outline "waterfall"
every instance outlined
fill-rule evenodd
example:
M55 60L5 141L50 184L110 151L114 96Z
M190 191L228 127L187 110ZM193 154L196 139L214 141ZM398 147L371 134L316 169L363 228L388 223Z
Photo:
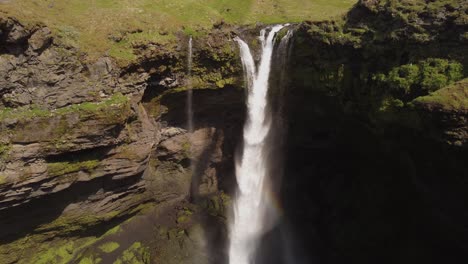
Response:
M262 30L260 34L261 48L261 58L257 69L249 46L239 37L235 38L239 46L248 91L247 106L247 117L243 133L243 150L241 158L236 160L236 176L238 184L238 189L234 205L234 214L231 220L230 231L229 264L250 264L254 262L255 253L262 235L274 226L279 215L272 199L268 196L271 192L271 185L269 171L268 148L266 141L272 126L272 118L268 103L268 93L271 67L277 32L288 25L277 25L270 28ZM287 40L291 37L288 32Z
M193 92L190 78L191 78L192 67L193 55L193 50L192 37L190 36L188 45L187 64L188 85L187 94L187 129L189 133L192 133L194 129L193 124Z

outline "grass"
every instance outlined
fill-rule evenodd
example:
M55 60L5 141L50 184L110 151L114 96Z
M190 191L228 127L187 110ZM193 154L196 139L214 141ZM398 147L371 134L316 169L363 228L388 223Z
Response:
M0 15L16 17L23 23L31 25L42 23L51 28L55 35L57 40L67 45L76 47L87 53L92 58L108 54L119 59L132 60L136 58L131 51L131 46L141 41L162 43L175 40L174 33L180 31L189 34L196 34L197 30L210 27L214 24L222 21L239 24L249 24L257 22L270 23L295 22L306 20L322 20L342 14L349 10L356 0L266 0L262 1L250 0L105 0L70 0L66 1L52 0L12 0L0 3Z
M439 105L437 106L441 107L446 110L463 111L468 111L468 78L467 78L441 89L427 96L419 97L413 101L417 103Z
M61 162L51 163L47 164L48 168L48 174L51 176L56 176L63 175L67 174L84 170L84 171L88 171L88 172L96 168L99 164L99 160L87 160L89 161L75 162Z
M43 117L50 117L56 115L64 115L76 112L80 113L84 115L89 114L95 114L101 111L107 110L110 106L117 105L122 105L128 102L128 98L120 93L117 93L111 97L101 102L87 102L79 104L75 104L54 110L50 110L35 108L30 108L26 107L22 108L8 108L0 109L0 122L6 119L10 119L27 120L34 118Z

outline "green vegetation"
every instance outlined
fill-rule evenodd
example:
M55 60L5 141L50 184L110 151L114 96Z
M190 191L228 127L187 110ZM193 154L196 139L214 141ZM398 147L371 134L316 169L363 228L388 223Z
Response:
M141 242L135 242L132 246L125 250L120 258L113 263L116 264L124 264L128 263L135 264L149 264L150 262L150 257L149 248L143 246Z
M409 43L427 43L436 40L440 37L444 39L450 38L461 40L465 38L466 33L462 28L468 22L468 15L464 10L463 1L453 0L439 0L435 1L417 0L380 0L376 1L361 1L355 8L356 12L350 12L345 18L336 20L310 24L310 32L316 40L320 40L325 43L332 44L347 45L357 47L369 46L371 40L380 43L402 41ZM451 29L447 30L447 24L458 26L456 30ZM362 11L366 12L370 11L373 15L362 16ZM439 22L441 13L444 17L443 22Z
M122 231L122 229L120 225L116 226L113 228L107 231L104 236L112 235L117 234Z
M87 102L79 104L69 106L69 107L62 108L57 110L57 113L62 114L64 114L72 112L84 112L93 113L104 110L105 109L111 106L116 105L120 105L124 104L128 102L128 98L120 93L116 93L111 97L101 102Z
M99 245L99 249L106 253L110 253L118 249L121 246L118 243L114 242L109 242L104 244L100 246Z
M73 256L73 253L75 249L75 245L74 242L69 242L65 244L56 248L53 247L48 249L45 253L39 255L35 263L40 264L48 264L63 263L67 263L72 260Z
M423 60L415 64L410 64L399 66L394 68L385 76L381 75L376 77L381 82L385 82L394 93L399 94L411 94L413 98L420 95L425 95L439 89L463 78L463 67L459 62L435 58L428 58L430 59Z
M62 216L58 218L51 222L45 224L38 227L35 231L39 233L50 236L55 236L58 232L62 235L68 235L75 232L81 232L85 230L90 227L100 225L98 224L111 220L123 212L116 211L112 211L106 214L94 215L70 215Z
M37 117L47 117L51 115L50 111L32 107L33 108L29 108L25 107L23 108L8 108L0 109L0 121L6 119L29 119Z
M11 148L11 145L10 144L6 144L0 143L0 160L2 160L6 158Z
M47 117L51 117L57 115L64 115L72 113L79 113L84 116L93 115L106 114L110 114L106 110L112 106L120 106L125 104L129 101L127 97L119 93L118 93L107 99L101 102L87 102L79 104L72 105L54 110L50 110L26 107L16 108L15 109L9 108L0 109L0 121L7 119L11 119L26 120L34 118Z
M95 264L100 263L102 259L91 256L82 257L82 251L96 244L111 235L116 234L121 231L120 225L111 229L104 234L100 237L90 237L81 239L77 242L69 241L59 246L52 247L45 252L39 255L39 259L42 259L46 262L40 262L46 264L62 264L69 263L74 260L78 259L83 264L88 264L86 263ZM116 242L117 246L112 242L103 245L104 247L103 251L114 249L108 253L117 249L119 246Z
M184 208L178 212L178 216L176 221L178 224L182 224L190 222L191 218L193 214L192 210L190 210L190 209L186 207Z
M437 106L447 110L464 111L468 111L468 78L460 81L437 91L426 96L416 98L413 102L421 104L428 104Z
M100 258L85 257L80 260L79 264L98 264L102 262L102 259Z
M99 160L86 160L88 161L68 162L63 162L49 163L47 164L48 168L48 172L49 176L58 176L67 174L80 171L85 171L89 172L96 168L99 164Z
M166 43L175 40L174 33L180 31L196 36L200 31L222 21L230 23L243 24L259 22L268 23L293 22L324 19L345 13L356 1L350 0L269 0L262 1L244 0L231 1L225 0L136 0L132 1L110 0L83 1L77 0L62 1L44 0L32 0L30 1L8 1L0 3L0 15L17 17L22 23L31 25L42 23L51 28L56 38L56 42L60 42L66 45L79 48L88 53L92 57L99 57L106 53L123 60L132 60L136 57L132 52L132 47L142 42Z

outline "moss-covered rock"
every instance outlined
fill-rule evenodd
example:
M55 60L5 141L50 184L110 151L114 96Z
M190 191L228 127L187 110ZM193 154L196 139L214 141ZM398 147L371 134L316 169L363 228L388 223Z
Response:
M132 244L129 248L124 251L121 257L114 262L114 264L151 264L150 260L151 256L149 252L149 249L145 246L143 246L141 242L134 242L136 243Z
M426 96L416 98L413 102L423 121L423 129L424 133L436 140L451 145L461 147L466 147L468 135L468 128L467 124L468 116L468 80L465 79L461 81L448 86Z
M463 113L468 111L468 79L463 79L463 80L443 88L443 89L437 91L426 96L419 97L414 100L413 103L420 106L425 105L425 107L433 109L442 109L446 111L451 111L456 112Z

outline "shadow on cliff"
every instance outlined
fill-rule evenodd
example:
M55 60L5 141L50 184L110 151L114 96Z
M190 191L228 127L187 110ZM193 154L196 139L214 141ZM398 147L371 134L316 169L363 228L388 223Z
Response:
M211 138L210 142L196 159L192 159L193 172L192 177L190 189L190 196L191 202L195 203L199 200L200 196L200 192L199 188L202 183L203 177L206 171L210 166L212 157L215 153L217 145L221 135L220 129L215 129L215 132L211 131L209 137Z
M204 236L206 240L206 247L209 258L207 262L211 264L226 263L227 260L225 252L227 237L225 230L226 221L217 216L212 216L209 212L203 211L200 220L204 232ZM200 190L205 173L210 166L217 166L217 163L212 163L212 159L215 154L219 140L222 138L222 132L220 129L216 129L210 133L210 142L196 159L192 160L193 168L193 172L190 190L190 202L203 207L210 198L205 195L200 194Z
M206 129L210 134L206 135L206 142L197 159L193 161L192 169L193 173L190 184L189 195L190 202L202 208L201 212L197 221L201 226L205 240L206 255L204 261L214 264L227 263L226 249L227 241L227 228L226 217L221 215L212 208L213 199L218 199L219 193L211 189L213 185L209 184L208 192L199 188L207 182L203 182L207 171L215 171L215 175L218 189L229 193L235 184L234 167L234 153L240 137L245 116L244 91L231 86L220 89L211 90L194 90L193 95L194 130ZM161 104L169 110L160 117L161 124L171 127L178 127L185 128L187 116L186 107L186 91L168 95L162 97ZM222 152L222 156L219 160L218 152ZM208 181L213 180L208 177Z
M94 236L98 233L104 233L107 227L120 223L133 215L125 215L113 218L109 221L96 222L94 226L90 226L85 223L79 223L79 218L75 221L70 221L70 225L76 224L78 228L70 228L70 226L65 226L57 225L56 230L52 228L42 231L36 230L43 225L51 223L58 219L69 205L87 201L95 194L101 191L107 192L111 190L115 192L123 191L141 180L141 174L131 177L119 180L112 180L112 175L94 179L86 182L76 182L67 189L57 193L51 194L46 197L33 200L29 203L8 209L0 212L0 245L13 242L30 234L45 233L57 233L61 236L71 236L75 235L82 236L92 235ZM81 217L83 218L92 217L88 213ZM47 240L53 239L53 236L47 236ZM67 229L72 231L60 233Z

